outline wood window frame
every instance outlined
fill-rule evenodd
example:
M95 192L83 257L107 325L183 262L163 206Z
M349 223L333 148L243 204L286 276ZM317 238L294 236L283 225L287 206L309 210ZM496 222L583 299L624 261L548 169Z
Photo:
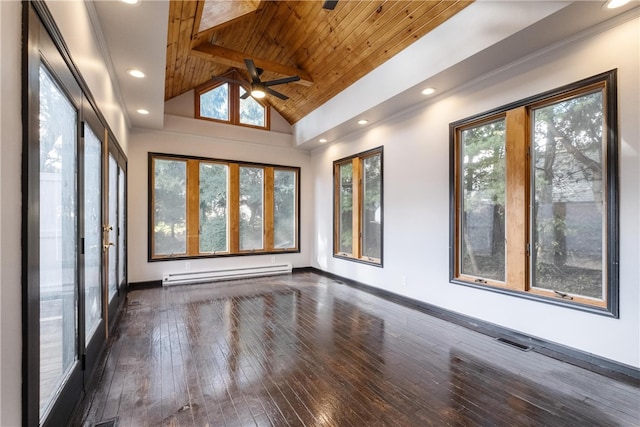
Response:
M586 79L468 118L450 124L450 283L463 285L618 318L619 314L619 266L618 156L617 91L617 70L614 69ZM603 163L606 167L604 203L606 214L603 221L604 232L603 244L606 248L603 275L604 298L600 300L576 295L561 295L555 291L531 287L532 256L530 256L532 227L531 209L533 186L531 171L531 113L534 109L579 96L591 93L596 89L603 90L603 151ZM462 274L460 270L462 208L461 203L461 184L462 168L460 156L461 131L496 120L504 116L506 123L506 129L505 235L506 277L504 282L490 280L480 277Z
M211 80L199 86L194 89L195 113L195 118L209 121L265 130L270 130L270 105L264 100L253 99L264 108L265 114L265 126L260 126L242 123L240 119L240 90L241 84L237 83L246 80L237 70L233 69L228 72L220 76L220 80ZM201 107L200 96L222 85L227 83L229 86L228 100L229 120L224 120L203 116L201 114Z
M299 223L300 219L300 168L293 166L266 164L158 153L148 153L148 261L163 261L181 259L203 258L286 253L300 253ZM159 255L154 254L154 217L153 213L154 199L154 159L182 161L186 163L186 252L175 256ZM228 165L227 195L228 201L227 228L228 232L227 239L228 243L226 252L200 252L199 231L200 227L199 208L199 167L201 163L214 163ZM240 250L240 167L249 167L260 168L264 169L263 188L263 248L259 250ZM288 248L274 248L274 182L273 178L275 170L283 170L295 172L295 226L294 247Z
M384 207L383 187L384 187L383 147L380 146L333 162L333 232L333 256L336 258L363 263L379 267L383 267L383 227L384 223L383 218ZM380 258L371 258L362 254L362 234L363 196L363 160L377 155L380 156L381 169L380 180ZM340 166L352 163L352 249L351 253L340 251L340 185Z

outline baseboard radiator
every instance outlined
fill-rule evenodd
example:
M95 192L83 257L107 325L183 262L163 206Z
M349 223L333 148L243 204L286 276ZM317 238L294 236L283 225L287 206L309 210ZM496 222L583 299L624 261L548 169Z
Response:
M178 273L167 273L163 274L162 282L163 286L167 286L188 284L237 279L285 274L292 273L292 263L281 263L279 264L268 264L257 266L210 270L206 271L190 271Z

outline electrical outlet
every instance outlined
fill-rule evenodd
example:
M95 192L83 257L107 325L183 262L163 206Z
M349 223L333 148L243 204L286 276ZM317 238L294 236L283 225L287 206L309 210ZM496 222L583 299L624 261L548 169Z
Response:
M401 282L402 286L407 286L407 277L404 275L402 275L401 278Z
M190 270L191 267L191 263L189 262L185 262L185 270Z

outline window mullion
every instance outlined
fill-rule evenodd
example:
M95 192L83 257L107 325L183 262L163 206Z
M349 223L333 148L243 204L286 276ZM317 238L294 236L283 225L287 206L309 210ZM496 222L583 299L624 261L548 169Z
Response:
M230 90L229 91L229 96L230 120L232 124L236 125L240 125L240 106L239 91L240 93L239 86L235 83L229 83Z
M528 117L527 110L524 106L507 112L506 117L506 198L505 202L506 214L506 286L511 289L525 291L527 287L527 267L528 263L527 248L529 221L528 223L528 174L529 168L528 155Z
M236 163L229 163L229 219L228 217L229 224L229 249L231 253L239 253L239 240L240 204L240 200L239 195L240 191L239 172L239 165Z
M360 158L354 158L352 161L352 204L353 202L352 209L352 256L356 258L361 258L361 238L362 234L361 229L361 206L362 197L361 193L362 185L361 160Z
M200 233L199 218L199 161L195 160L188 160L187 163L187 255L191 256L195 256L199 254L199 237Z
M263 219L264 241L264 250L270 251L274 250L274 167L266 167L264 170L265 175L264 180L264 212Z

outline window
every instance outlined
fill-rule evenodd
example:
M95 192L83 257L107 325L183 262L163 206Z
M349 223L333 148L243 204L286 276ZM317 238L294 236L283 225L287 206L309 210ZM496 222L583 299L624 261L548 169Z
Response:
M374 149L342 160L334 161L334 256L382 266L382 147Z
M452 233L451 274L453 282L490 289L591 311L617 316L618 306L617 240L618 228L617 199L617 161L615 71L611 71L485 114L451 124L452 154Z
M214 80L206 83L195 89L195 104L196 118L224 122L231 124L268 129L270 128L270 116L268 107L247 94L245 88L240 84L245 80L237 71L233 70L221 77L219 81Z
M150 157L150 229L149 260L156 260L195 257L206 257L261 253L298 252L299 168L280 166L242 163L223 160L186 157L151 153Z

